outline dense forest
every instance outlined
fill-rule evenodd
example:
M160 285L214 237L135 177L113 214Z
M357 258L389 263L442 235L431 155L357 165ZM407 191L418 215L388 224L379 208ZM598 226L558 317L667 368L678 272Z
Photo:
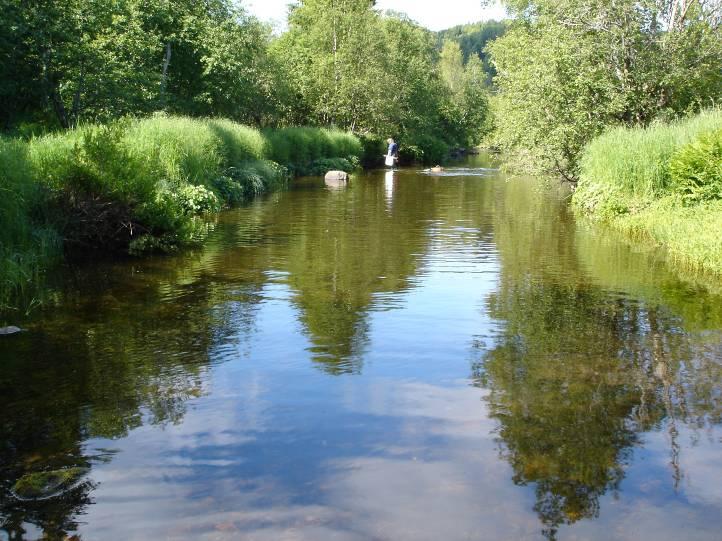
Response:
M422 158L424 150L439 160L449 145L478 144L487 109L483 68L474 62L466 68L458 53L441 55L449 69L439 69L440 58L435 35L401 14L380 14L368 0L308 0L290 7L287 33L275 38L268 27L246 13L241 5L231 0L123 0L87 0L35 1L2 0L0 51L5 74L0 87L0 123L22 135L75 126L84 122L105 122L128 115L147 115L156 111L193 116L218 116L259 127L294 125L332 126L364 134L392 135L404 140L415 158Z

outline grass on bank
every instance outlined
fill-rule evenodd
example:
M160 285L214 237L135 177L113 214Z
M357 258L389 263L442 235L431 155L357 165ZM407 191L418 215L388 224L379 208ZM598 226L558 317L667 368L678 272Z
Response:
M675 123L654 125L645 129L617 128L599 137L587 146L582 156L580 181L573 198L574 206L584 214L607 223L638 239L650 240L666 249L671 259L690 269L722 274L722 110L711 110Z
M208 227L203 215L283 185L292 174L306 174L328 168L352 169L358 165L363 150L359 139L345 132L311 128L291 128L262 131L222 119L197 119L159 115L151 118L118 121L107 125L87 125L66 132L47 135L27 141L0 139L0 312L17 303L19 294L36 282L43 269L64 250L102 250L139 252L155 249L165 249L199 240Z

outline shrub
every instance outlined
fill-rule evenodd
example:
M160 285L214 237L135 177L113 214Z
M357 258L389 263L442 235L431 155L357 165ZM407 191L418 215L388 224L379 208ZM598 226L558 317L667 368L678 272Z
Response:
M348 133L335 130L296 127L264 131L268 143L267 150L267 157L274 161L288 166L296 172L305 172L314 161L321 159L346 157L350 156L361 157L363 150L359 139Z
M302 174L313 176L318 176L323 175L329 171L334 170L340 170L349 173L358 168L349 159L343 158L331 158L327 159L325 158L314 161ZM359 161L354 155L355 160Z
M373 134L367 134L359 137L360 142L362 149L362 153L360 159L361 164L365 167L376 167L381 165L385 162L383 157L386 153L387 149L386 140L380 136Z
M448 157L449 151L449 147L445 142L438 138L428 135L418 135L412 137L408 140L403 141L400 147L400 160L405 163L412 162L416 162L426 164L437 164L441 163Z
M146 250L169 250L181 244L199 240L209 228L201 215L220 209L223 204L233 204L286 184L291 170L332 165L349 171L356 166L362 153L361 143L355 136L341 131L315 128L288 128L264 132L223 119L196 119L159 114L147 119L125 119L105 125L85 125L69 131L41 136L27 141L0 139L0 310L11 303L24 286L35 282L50 258L59 252L59 238L64 238L67 248L126 250L135 253Z
M696 203L703 200L722 199L722 129L713 132L701 134L695 141L682 147L673 155L669 165L670 187L673 192L681 196L687 204Z
M574 198L575 203L589 212L595 212L597 207L609 210L615 207L621 213L632 212L649 204L656 199L677 189L671 186L670 165L673 156L681 148L696 139L700 134L717 129L722 125L722 110L712 110L680 121L668 124L656 124L648 128L615 128L595 139L584 149L581 160L581 175Z

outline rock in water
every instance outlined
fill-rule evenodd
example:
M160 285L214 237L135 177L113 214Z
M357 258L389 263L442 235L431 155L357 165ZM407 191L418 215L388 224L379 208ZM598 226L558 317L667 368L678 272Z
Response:
M7 335L11 335L19 333L23 330L19 328L14 326L9 326L7 327L0 327L0 336Z
M88 469L81 467L72 467L57 470L27 474L19 479L13 487L13 492L16 497L22 500L38 500L47 499L59 495L76 486L84 475L88 473Z
M349 176L347 172L341 171L330 171L326 173L325 178L326 181L344 181L348 180Z

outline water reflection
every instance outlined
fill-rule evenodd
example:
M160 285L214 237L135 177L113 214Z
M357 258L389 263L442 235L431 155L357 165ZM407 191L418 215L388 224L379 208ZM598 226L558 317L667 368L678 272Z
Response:
M320 178L300 181L292 189L219 216L206 246L180 255L69 270L56 285L57 305L24 324L30 331L2 343L0 358L0 533L0 539L61 539L70 535L93 539L437 539L635 538L641 537L715 539L722 528L719 453L722 400L722 301L706 284L679 278L651 253L637 253L616 238L576 224L562 201L520 181L506 182L489 168L479 174L429 176L403 171L359 175L343 189L330 191ZM11 496L12 485L24 474L74 466L91 469L89 476L61 498L22 503Z
M385 173L384 186L387 204L387 207L390 209L393 203L393 195L394 189L395 171L390 170Z
M486 398L491 416L499 421L499 439L502 455L514 468L514 483L534 486L537 510L547 537L555 538L561 525L600 516L600 498L608 492L618 492L636 448L641 442L640 434L652 430L664 430L668 436L669 475L676 491L684 474L680 464L680 423L694 430L702 430L720 423L722 368L719 346L722 336L716 329L711 336L693 336L686 331L684 320L655 303L642 303L623 294L610 294L580 269L579 235L563 208L535 216L539 201L523 208L530 195L513 194L517 186L506 192L520 215L498 214L496 241L503 263L498 290L488 298L489 315L504 323L496 345L475 364L475 382L490 391ZM621 261L611 253L599 260ZM719 316L719 311L706 315L716 321ZM712 349L700 348L700 341Z

